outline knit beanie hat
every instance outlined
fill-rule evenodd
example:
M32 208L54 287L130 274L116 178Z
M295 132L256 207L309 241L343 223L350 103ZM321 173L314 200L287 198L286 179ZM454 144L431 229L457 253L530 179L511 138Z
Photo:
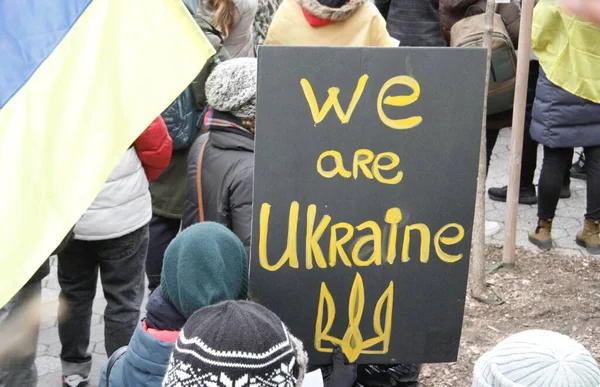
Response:
M180 233L171 243L165 252L161 282L162 295L187 319L196 311L203 307L211 305L227 300L247 299L248 277L248 265L244 247L242 243L236 235L223 225L211 222L204 222L192 226Z
M225 61L216 66L206 81L205 90L208 104L218 111L230 113L238 118L254 118L256 111L257 75L257 62L256 58L237 58Z
M288 387L301 386L306 370L308 359L301 342L292 335L276 314L258 304L247 301L227 301L198 311L188 321L181 332L172 355L164 381L162 386L169 387L183 386L248 387L269 386Z
M596 362L592 356L582 345L568 337L558 333L542 330L531 330L516 334L504 340L478 360L475 366L473 382L473 387L560 387L564 386L583 387L600 387L600 371Z

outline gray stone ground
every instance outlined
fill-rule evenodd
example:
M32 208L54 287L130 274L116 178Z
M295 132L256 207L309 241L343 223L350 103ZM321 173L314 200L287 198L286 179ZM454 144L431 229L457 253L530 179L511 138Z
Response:
M56 265L53 260L51 275L44 281L43 298L45 314L41 326L37 364L40 378L39 387L60 387L61 370L59 357L60 345L58 335L56 318L57 312L59 288L56 277ZM586 255L585 251L576 246L574 242L575 234L582 226L582 221L585 210L585 182L578 180L571 180L572 199L561 200L554 224L553 234L558 248L570 255ZM93 354L94 363L91 386L96 386L100 369L106 358L104 347L102 314L106 303L102 295L99 287L93 309L94 313L92 323L90 348ZM508 182L510 130L502 130L493 154L487 183L488 187L504 185ZM534 226L536 221L536 206L524 206L520 205L519 210L517 245L534 249L527 240L527 230ZM504 223L505 211L505 204L486 200L486 219ZM488 239L488 243L495 244L503 244L504 230L494 236ZM541 165L542 152L540 150L538 166Z

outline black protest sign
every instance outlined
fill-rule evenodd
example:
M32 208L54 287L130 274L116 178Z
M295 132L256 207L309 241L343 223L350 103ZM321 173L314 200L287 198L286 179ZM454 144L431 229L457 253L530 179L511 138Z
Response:
M259 56L258 95L251 274L251 295L259 302L274 311L305 344L312 364L330 364L332 348L338 344L350 362L367 363L443 362L456 360L463 318L474 207L485 76L485 51L481 49L452 49L314 48L262 47Z

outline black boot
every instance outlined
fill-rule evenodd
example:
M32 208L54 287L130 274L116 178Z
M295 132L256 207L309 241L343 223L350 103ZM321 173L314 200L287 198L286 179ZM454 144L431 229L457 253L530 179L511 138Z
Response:
M537 204L537 198L534 184L529 186L523 187L520 188L519 197L519 203L521 204L532 205ZM491 200L503 202L506 202L507 194L507 186L502 187L493 187L488 190L488 194Z
M570 171L571 177L574 178L583 180L587 180L587 167L585 163L585 156L583 152L579 153L579 157L578 161L573 164Z

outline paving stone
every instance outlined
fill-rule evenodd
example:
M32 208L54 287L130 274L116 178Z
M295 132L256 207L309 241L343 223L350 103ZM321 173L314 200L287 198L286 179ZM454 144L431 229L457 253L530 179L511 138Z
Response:
M93 342L99 342L104 340L104 325L102 324L97 324L97 325L91 327L90 341Z
M55 328L46 328L48 329L40 330L39 335L38 343L41 344L46 345L50 345L59 341L58 332L59 331Z
M61 382L62 374L60 370L59 371L50 373L43 375L38 375L40 376L38 380L38 387L61 387Z
M55 317L43 315L41 321L40 330L42 330L55 327L57 326L57 318Z
M50 373L61 372L61 363L59 357L49 356L38 356L35 363L38 371L38 375L45 375Z
M103 355L106 356L105 342L103 339L102 341L96 342L94 348L92 352L95 354Z
M48 351L49 346L44 344L38 344L37 349L37 356L40 357L45 355L49 355L52 356L52 354L49 354Z

